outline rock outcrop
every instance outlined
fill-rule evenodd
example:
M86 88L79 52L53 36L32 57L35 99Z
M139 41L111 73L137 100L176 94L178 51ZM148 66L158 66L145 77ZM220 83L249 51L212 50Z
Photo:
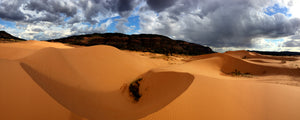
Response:
M167 37L160 35L149 34L131 35L127 35L119 33L108 33L102 34L94 33L96 34L92 34L75 36L52 40L47 40L50 42L59 42L66 43L74 45L90 46L97 45L110 45L116 47L120 49L131 50L147 52L160 53L168 55L176 54L195 55L214 53L209 47L207 47L200 45L183 41L179 40L173 40Z
M4 31L0 31L0 43L3 42L1 43L6 42L13 42L26 41L23 39L21 39L17 37L13 36L8 33Z

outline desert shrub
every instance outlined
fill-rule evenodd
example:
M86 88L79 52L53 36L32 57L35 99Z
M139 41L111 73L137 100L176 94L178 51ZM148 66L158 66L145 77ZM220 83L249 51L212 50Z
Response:
M230 73L234 76L238 76L241 75L241 72L236 69L234 69L236 70Z
M142 79L143 78L140 78L132 82L129 86L129 90L130 94L134 99L136 102L139 101L139 100L141 96L141 94L139 92L140 83Z
M247 72L245 73L241 73L239 70L235 69L235 71L231 72L231 75L234 76L238 76L247 77L251 77L252 75L252 74Z

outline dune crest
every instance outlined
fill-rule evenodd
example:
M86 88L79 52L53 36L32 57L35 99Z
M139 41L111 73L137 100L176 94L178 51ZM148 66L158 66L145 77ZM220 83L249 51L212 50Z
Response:
M32 49L40 49L48 47L59 48L63 49L74 48L61 43L55 42L52 43L44 41L29 40L27 41L18 42L12 43L0 43L0 47L6 47L15 48Z
M5 59L13 60L17 60L23 58L32 54L42 49L50 47L62 49L67 49L74 48L69 46L68 46L61 43L51 43L43 41L35 41L31 40L29 41L25 41L13 43L0 43L0 51L4 51L2 52L0 52L0 58Z

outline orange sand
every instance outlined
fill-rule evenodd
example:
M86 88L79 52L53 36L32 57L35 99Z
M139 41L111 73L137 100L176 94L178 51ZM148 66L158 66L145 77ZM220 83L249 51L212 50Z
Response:
M18 43L0 43L0 119L11 120L84 120L115 119L130 120L135 119L154 120L181 119L238 120L300 120L300 98L300 62L299 57L280 57L266 56L245 51L236 51L191 57L181 56L173 56L169 57L161 55L136 52L122 51L114 47L102 45L96 46L75 48L59 43L52 43L37 41L27 41ZM142 77L139 88L142 97L136 102L129 91L130 83Z

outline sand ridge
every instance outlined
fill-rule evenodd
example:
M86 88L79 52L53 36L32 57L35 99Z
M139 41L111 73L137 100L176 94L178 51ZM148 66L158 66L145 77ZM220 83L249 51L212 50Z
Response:
M0 43L0 51L3 51L1 52L0 53L0 58L12 60L15 60L23 58L32 54L41 49L49 47L64 49L74 48L69 46L68 46L61 43L51 43L44 41L38 41L30 40L28 41L12 43Z

